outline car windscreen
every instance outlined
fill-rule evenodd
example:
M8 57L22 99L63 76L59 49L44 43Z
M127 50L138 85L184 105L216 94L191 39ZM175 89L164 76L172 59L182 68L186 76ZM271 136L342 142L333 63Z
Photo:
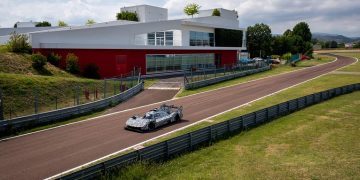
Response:
M151 114L145 114L143 118L146 119L152 119L153 117L153 115Z

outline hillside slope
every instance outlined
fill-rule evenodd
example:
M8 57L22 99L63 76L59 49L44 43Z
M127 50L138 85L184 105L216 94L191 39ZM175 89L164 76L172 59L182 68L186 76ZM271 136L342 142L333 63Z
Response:
M80 104L94 100L96 95L95 92L97 91L98 99L103 97L104 87L104 81L84 78L75 76L60 69L48 63L45 65L43 70L39 71L33 68L31 59L29 54L18 54L7 52L4 48L0 48L0 88L3 92L4 104L4 113L5 119L9 119L20 116L31 114L35 113L35 98L38 102L38 112L42 112L72 106L77 103L76 95L78 94ZM109 86L106 90L109 95L114 93L114 89L113 86ZM89 98L87 99L85 95L85 91L89 92Z

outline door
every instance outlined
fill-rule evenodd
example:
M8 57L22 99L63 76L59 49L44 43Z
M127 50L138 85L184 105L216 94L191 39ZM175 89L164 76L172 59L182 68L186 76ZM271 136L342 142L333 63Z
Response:
M126 74L127 70L127 55L117 55L116 58L116 69L117 75Z

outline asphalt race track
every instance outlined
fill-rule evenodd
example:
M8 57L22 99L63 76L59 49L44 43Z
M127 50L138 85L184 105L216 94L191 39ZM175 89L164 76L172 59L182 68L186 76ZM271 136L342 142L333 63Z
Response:
M354 59L339 56L337 61L323 65L308 68L290 73L285 74L250 82L230 87L169 101L168 104L182 105L184 109L184 117L182 122L163 128L151 133L137 133L124 130L124 124L127 119L135 114L142 114L149 110L159 106L159 104L143 107L119 113L108 115L97 119L32 134L0 142L0 179L43 179L70 169L94 160L141 142L214 115L283 89L324 74L354 62Z

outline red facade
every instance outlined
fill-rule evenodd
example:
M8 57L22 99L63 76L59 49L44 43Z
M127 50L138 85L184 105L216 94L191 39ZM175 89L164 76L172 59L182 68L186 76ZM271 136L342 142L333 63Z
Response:
M214 53L220 59L219 66L230 65L236 63L237 59L237 50L143 50L135 49L137 50L121 49L32 49L36 52L40 52L44 55L47 55L52 52L61 56L62 58L60 64L60 68L65 68L66 64L65 59L68 53L74 53L79 59L79 64L81 72L88 64L96 64L99 68L99 73L102 78L107 78L117 76L131 72L135 68L141 68L142 74L146 74L146 54L191 54L210 53Z

